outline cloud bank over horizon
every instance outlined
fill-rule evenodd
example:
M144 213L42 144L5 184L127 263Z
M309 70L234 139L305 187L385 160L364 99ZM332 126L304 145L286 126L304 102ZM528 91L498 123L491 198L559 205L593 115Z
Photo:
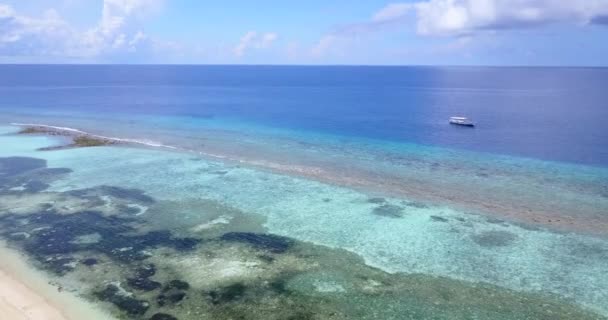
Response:
M163 43L157 43L139 29L138 22L143 14L161 7L161 1L139 0L104 0L99 20L90 28L83 30L77 29L64 20L55 9L48 9L39 17L33 17L22 15L10 6L5 4L0 4L0 55L7 56L21 56L30 57L41 56L56 57L91 58L104 55L110 56L119 54L140 53L153 47L160 47Z
M409 3L393 3L386 6L374 14L372 22L381 23L410 18L409 13L415 13L417 33L423 35L458 35L490 30L504 30L536 27L556 23L567 23L579 25L594 24L605 24L608 17L608 1L602 0L533 0L432 0Z
M608 0L426 0L385 3L375 0L369 1L380 5L353 5L350 10L359 14L348 17L349 8L328 6L321 1L313 0L309 10L296 12L289 5L257 12L243 8L243 16L231 16L230 10L221 10L226 16L216 18L207 12L208 7L200 2L173 2L161 0L95 0L97 5L77 0L63 0L63 7L50 0L38 6L25 6L20 2L0 0L0 62L47 62L206 63L350 64L570 64L608 65ZM297 20L309 17L310 21L323 21L315 26ZM324 9L339 13L319 18ZM80 14L86 12L88 19L78 24ZM558 56L550 55L550 51L561 52ZM511 58L503 52L511 50ZM220 3L215 8L225 9Z

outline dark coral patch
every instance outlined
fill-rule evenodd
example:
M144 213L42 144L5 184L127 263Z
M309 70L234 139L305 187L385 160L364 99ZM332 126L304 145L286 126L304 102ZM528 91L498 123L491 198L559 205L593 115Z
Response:
M176 304L182 301L186 296L186 291L191 287L187 282L179 280L172 280L165 285L162 289L161 294L157 297L157 302L159 306L164 306L168 304Z
M156 268L154 264L147 264L137 268L133 277L127 278L127 284L131 287L138 290L145 291L151 291L157 289L161 287L161 283L148 279L156 274Z
M46 161L42 159L23 157L8 157L6 158L0 158L0 193L8 194L28 192L29 193L39 192L45 190L49 187L49 183L70 172L70 169L62 168L46 168Z
M165 230L163 231L154 231L141 235L125 235L117 234L111 237L105 237L98 244L94 245L94 248L104 253L117 260L125 262L143 260L149 257L145 250L152 248L156 248L161 246L170 247L181 251L193 249L201 240L193 238L173 238L169 231Z
M178 320L177 318L168 314L162 313L157 313L153 315L149 320Z
M138 290L145 291L152 291L161 287L161 284L148 278L139 278L135 277L137 278L127 278L127 284L131 287Z
M145 260L150 256L146 250L163 246L173 248L181 251L192 250L201 240L193 238L176 238L167 230L150 232L145 234L132 234L137 230L131 225L135 219L112 216L108 217L94 211L83 211L69 215L62 215L51 212L39 213L28 215L6 215L0 217L0 224L3 228L5 236L19 232L25 232L35 229L40 230L21 242L24 249L44 265L48 266L50 270L65 272L63 268L58 269L55 263L49 265L48 258L53 256L70 254L80 251L92 251L102 253L117 261L130 262ZM99 234L99 240L93 243L83 243L75 240L80 236L85 236L91 234ZM147 289L150 283L145 283Z
M170 291L160 294L157 299L157 302L159 306L164 306L168 304L176 304L180 302L186 297L186 293L181 291L175 292Z
M505 221L500 219L494 218L488 218L485 220L489 223L502 225L505 224Z
M140 316L146 313L150 306L148 302L143 300L139 300L133 297L132 295L126 294L118 287L115 285L111 284L106 286L102 291L96 292L95 291L94 295L101 300L109 302L113 304L121 310L133 316Z
M410 201L405 203L407 206L420 209L425 209L430 207L426 204L422 202L416 201Z
M146 264L137 268L135 272L136 277L147 278L155 275L156 273L156 267L155 265L150 263L151 264Z
M273 253L282 253L286 251L293 245L293 241L285 237L274 235L243 232L231 232L225 234L221 236L220 240L228 241L246 243L256 248L269 251Z
M258 255L258 258L263 261L267 263L272 263L276 260L275 259L273 256L266 254L260 254L262 255Z
M608 262L608 245L598 243L592 244L580 242L577 242L569 246L570 251L573 256L584 258L590 258L601 259Z
M175 289L176 290L187 290L191 287L190 286L187 282L179 280L173 280L169 282L168 282L163 289L163 292L167 292L167 291Z
M122 213L128 215L135 215L141 213L141 209L136 207L133 207L125 205L119 204L121 205L117 205L117 209Z
M287 320L311 320L316 318L313 312L305 311L299 311L292 315L287 318Z
M282 277L279 277L268 283L268 288L274 292L280 295L283 295L291 293L290 292L287 288L287 279Z
M403 208L400 207L395 205L387 204L385 204L380 206L373 209L372 213L376 215L387 217L395 218L399 218L403 216Z
M438 216L436 216L432 215L431 217L430 215L431 220L437 222L448 222L448 219Z
M25 245L25 249L29 252L40 254L48 254L69 253L75 251L93 248L98 244L80 244L74 241L79 236L96 233L100 234L102 238L100 242L103 242L105 238L110 238L119 233L132 231L133 229L126 224L131 221L116 217L106 217L97 212L91 211L85 211L74 214L68 215L62 215L49 212L47 213L37 213L26 216L17 216L9 215L0 220L1 223L5 218L10 224L11 220L27 218L28 222L27 227L32 228L43 228L33 235Z
M386 202L386 199L384 198L379 197L375 197L367 200L367 202L377 204L382 204Z
M212 290L207 293L208 298L212 304L216 305L234 302L240 300L245 296L246 286L240 283L237 283L232 285Z
M85 265L90 267L95 265L98 264L98 260L94 258L87 258L80 261L80 262Z
M57 274L62 275L75 269L75 262L76 260L72 257L68 255L62 255L60 254L58 255L37 256L37 259L43 264L45 268Z
M5 157L0 159L0 178L12 177L13 176L25 173L29 171L42 168L46 168L47 164L46 160L34 158L24 157Z
M472 236L474 242L483 247L500 247L507 246L517 239L517 237L515 234L505 231L487 231Z

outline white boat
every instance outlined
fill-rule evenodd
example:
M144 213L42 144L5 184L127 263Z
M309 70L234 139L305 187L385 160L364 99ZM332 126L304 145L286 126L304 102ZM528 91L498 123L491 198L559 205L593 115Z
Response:
M449 122L451 124L457 125L470 127L474 127L474 123L469 119L465 117L453 116L455 117L450 117Z

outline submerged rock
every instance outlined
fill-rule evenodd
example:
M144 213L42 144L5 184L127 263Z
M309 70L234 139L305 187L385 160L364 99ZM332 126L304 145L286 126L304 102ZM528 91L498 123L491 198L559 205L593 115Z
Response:
M98 264L98 260L94 258L88 258L80 261L83 264L90 267L91 266Z
M292 245L293 241L285 237L267 234L261 234L245 232L230 232L222 235L220 239L224 241L232 241L237 242L246 243L256 248L269 251L273 253L282 253L288 250Z
M148 302L143 300L139 300L134 298L132 294L125 291L121 288L114 284L108 284L104 290L94 293L95 296L101 300L109 302L113 304L121 310L129 314L129 315L138 316L142 315L146 313L150 306Z

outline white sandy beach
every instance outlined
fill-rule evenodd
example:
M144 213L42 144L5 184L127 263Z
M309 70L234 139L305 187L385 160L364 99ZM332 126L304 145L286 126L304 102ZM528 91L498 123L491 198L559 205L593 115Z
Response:
M109 320L113 318L70 292L58 292L57 288L49 284L43 273L38 271L27 265L23 257L0 242L0 320L79 320L83 319L94 320Z

